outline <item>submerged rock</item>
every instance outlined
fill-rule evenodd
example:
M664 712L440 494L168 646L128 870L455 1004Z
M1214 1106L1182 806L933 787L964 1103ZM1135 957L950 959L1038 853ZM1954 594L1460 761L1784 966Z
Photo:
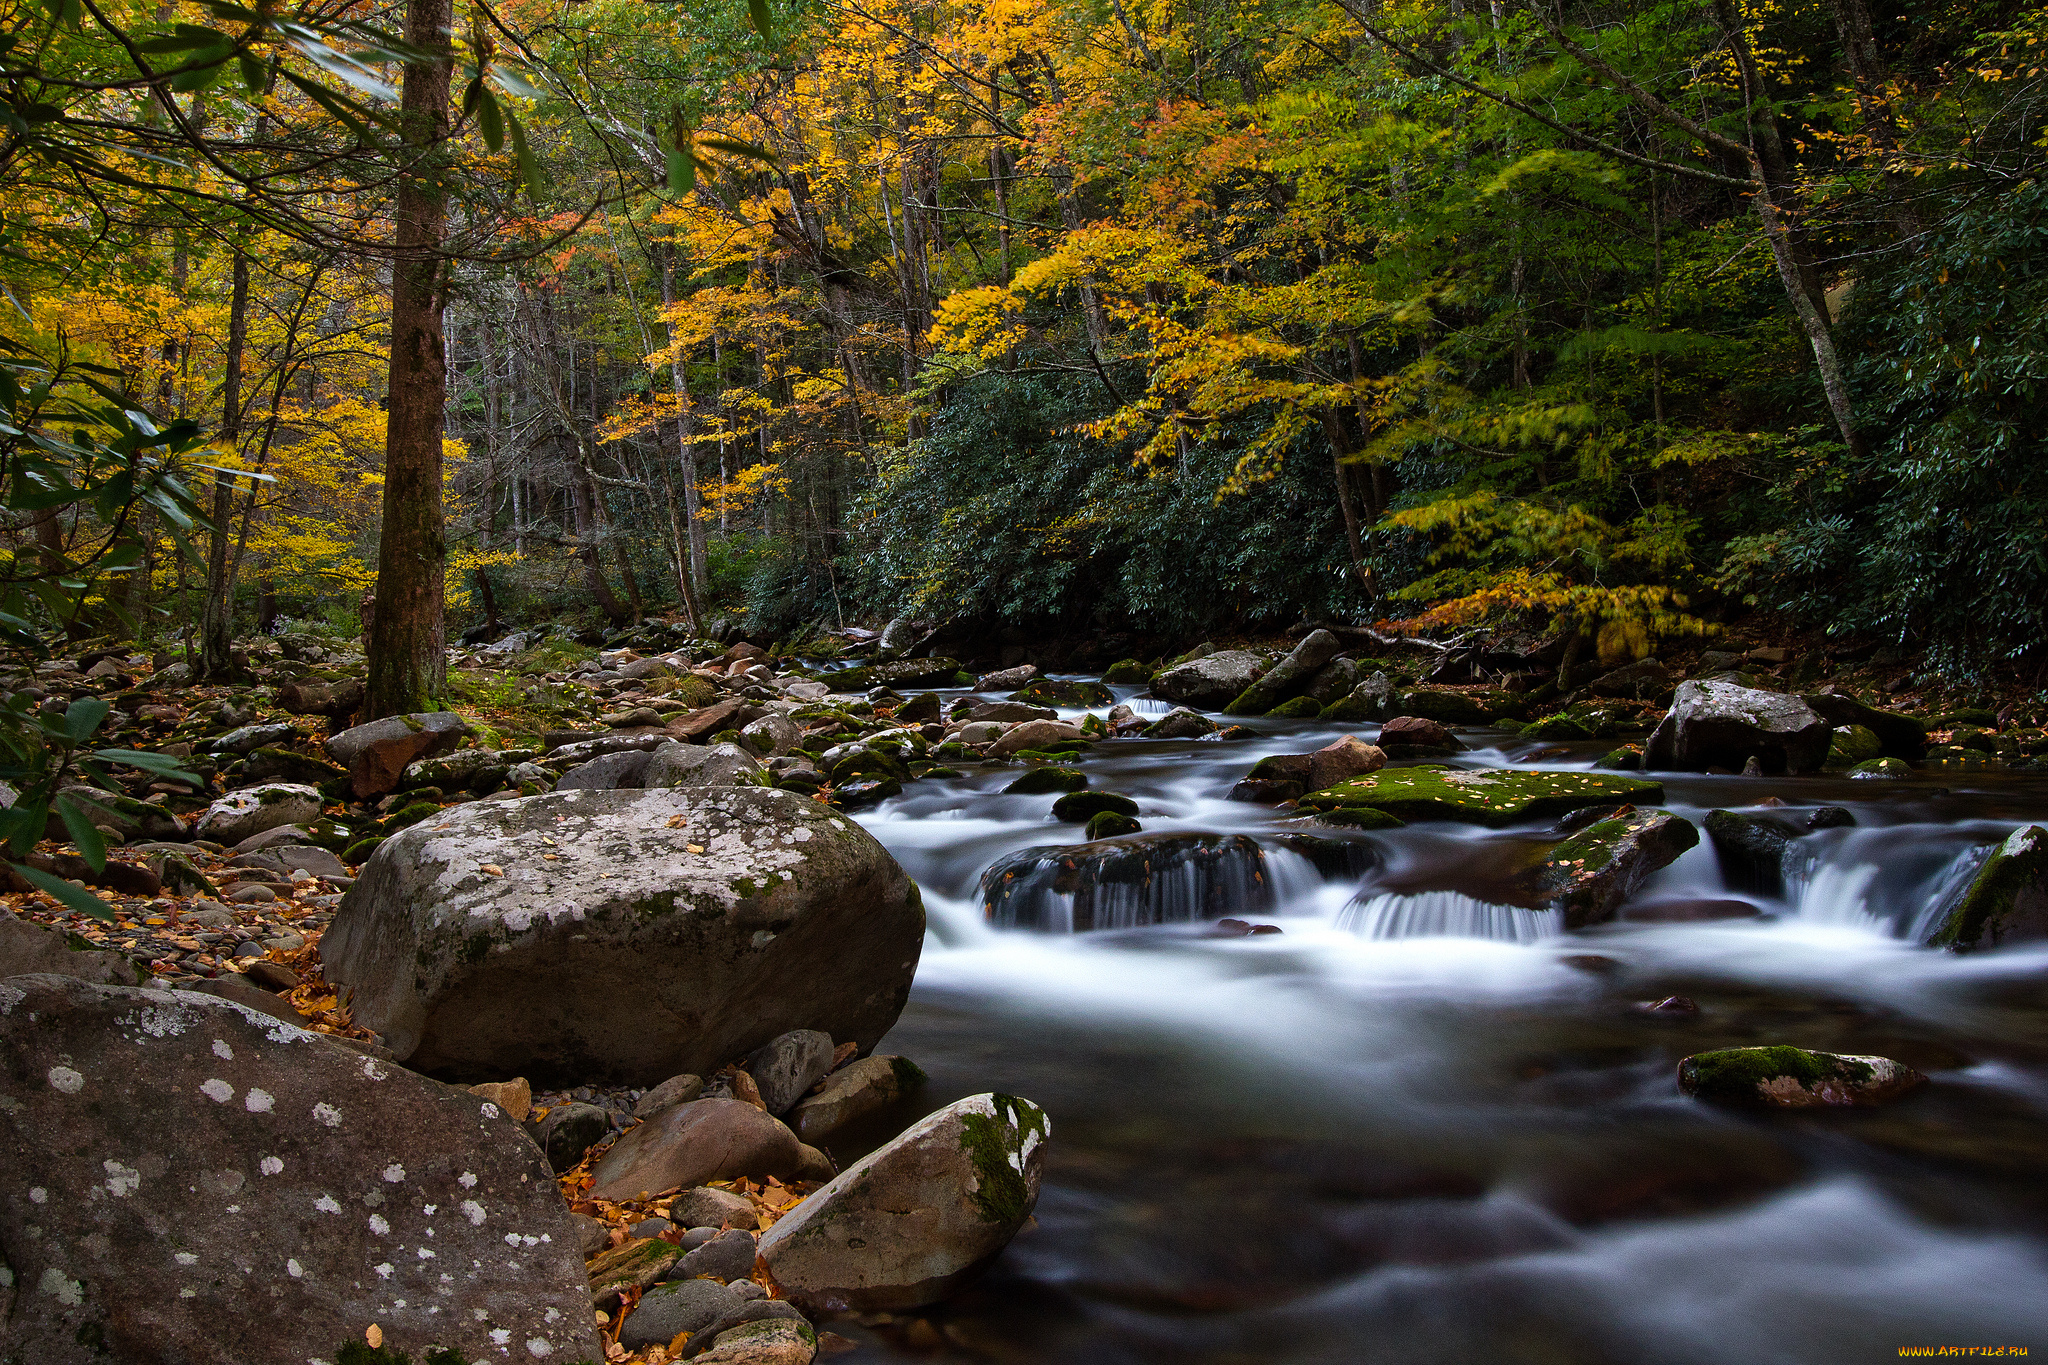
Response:
M760 1258L783 1297L810 1311L889 1311L921 1306L947 1298L982 1272L1020 1230L1036 1205L1050 1124L1043 1110L1029 1101L995 1093L962 1099L932 1114L807 1197L761 1238Z
M1714 766L1739 771L1753 757L1765 774L1813 772L1822 767L1834 735L1830 723L1798 697L1709 680L1684 682L1677 690L1670 709L1646 745L1645 768L1701 771Z
M1613 803L1655 804L1663 801L1663 788L1657 783L1601 774L1500 769L1456 769L1440 764L1426 764L1384 770L1302 797L1299 804L1328 816L1347 810L1371 810L1406 821L1455 821L1499 827L1534 819L1559 816L1584 807Z
M1693 1055L1679 1062L1677 1075L1680 1092L1703 1100L1730 1105L1793 1108L1871 1106L1888 1102L1926 1082L1924 1075L1889 1058L1816 1052L1783 1045L1726 1049Z
M924 939L919 892L872 836L822 804L788 792L744 786L652 791L576 791L455 807L382 843L347 894L322 945L328 981L354 989L355 1020L383 1034L396 1055L413 1067L472 1081L517 1074L544 1082L651 1084L685 1072L701 1075L793 1028L814 1028L871 1049L901 1011Z
M1991 853L1929 942L1931 946L1947 947L1956 951L2048 939L2048 831L2035 824L2015 831Z
M1273 898L1262 849L1246 835L1156 834L1106 840L1085 844L1024 849L997 862L982 875L981 890L987 917L996 926L1072 932L1197 921L1266 910Z

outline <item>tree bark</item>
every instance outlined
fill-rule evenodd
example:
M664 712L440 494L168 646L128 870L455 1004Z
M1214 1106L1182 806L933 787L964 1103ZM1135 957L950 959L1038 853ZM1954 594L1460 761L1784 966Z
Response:
M405 41L432 54L430 59L405 65L400 107L409 161L397 188L385 480L375 613L369 640L365 720L422 710L434 705L444 689L446 669L444 579L446 551L442 498L446 373L440 250L445 229L446 193L441 180L446 168L452 69L450 0L407 0Z
M207 575L202 610L197 681L215 681L232 673L231 644L232 607L229 565L229 543L233 518L233 483L229 476L216 470L213 479L211 518L213 525L208 545ZM236 453L241 424L241 390L246 349L248 300L250 281L248 256L238 243L233 254L229 331L224 371L220 441L228 454Z

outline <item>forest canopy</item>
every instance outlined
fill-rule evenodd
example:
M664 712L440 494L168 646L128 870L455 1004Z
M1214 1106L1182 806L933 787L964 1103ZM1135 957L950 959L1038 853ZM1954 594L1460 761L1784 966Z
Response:
M1272 0L757 0L709 5L605 0L271 6L58 0L0 10L8 109L1 158L12 630L83 629L119 619L144 636L224 645L231 631L323 618L353 630L363 593L396 563L428 565L405 592L447 602L453 629L562 616L599 631L654 611L739 615L763 632L898 615L1033 629L1198 633L1338 618L1446 628L1514 618L1634 654L1751 612L1916 648L1961 671L2009 664L2041 641L2048 604L2048 462L2043 461L2048 15L2022 4ZM433 688L429 666L372 688ZM45 450L66 428L100 456ZM423 660L440 637L389 643Z

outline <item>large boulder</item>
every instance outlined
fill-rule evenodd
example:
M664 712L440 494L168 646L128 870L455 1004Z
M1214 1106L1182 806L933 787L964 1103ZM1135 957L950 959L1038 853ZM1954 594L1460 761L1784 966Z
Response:
M806 1165L803 1145L785 1125L755 1106L736 1099L703 1098L675 1106L627 1131L602 1157L593 1169L592 1196L604 1199L634 1199L678 1187L686 1188L741 1176L797 1178Z
M989 747L992 757L1005 757L1026 749L1042 749L1048 745L1065 741L1085 738L1085 732L1078 726L1055 720L1032 720L1015 726L1008 730Z
M2036 942L2048 937L2048 831L2034 824L2014 831L1986 860L1929 942L1959 951L2016 942Z
M920 953L925 921L919 892L880 844L851 820L792 792L742 786L696 789L566 792L455 807L382 843L348 891L322 944L327 981L352 989L354 1017L417 1069L473 1081L518 1074L545 1082L653 1084L684 1072L702 1075L794 1028L815 1028L870 1050L901 1012Z
M1386 756L1382 750L1353 736L1345 736L1309 754L1307 790L1319 790L1377 771L1386 765Z
M1534 901L1562 911L1565 927L1574 930L1613 920L1620 909L1653 874L1699 843L1698 831L1689 821L1666 812L1623 809L1582 829L1551 850L1532 876Z
M329 755L348 769L355 798L366 801L397 789L406 767L414 761L448 751L471 731L467 723L454 712L434 712L382 718L341 731L324 742Z
M778 1221L759 1243L760 1258L783 1297L810 1311L893 1311L937 1302L952 1294L988 1266L1022 1227L1036 1203L1050 1124L1043 1110L1029 1101L995 1093L960 1100L918 1122L893 1141L857 1162Z
M1166 669L1153 679L1153 694L1168 701L1207 710L1218 710L1229 704L1256 680L1264 665L1263 657L1250 651L1232 650L1212 653Z
M499 1360L510 1342L527 1358L597 1359L585 1273L571 1219L538 1152L498 1106L226 1001L193 993L100 986L48 975L0 980L0 1243L7 1259L0 1300L14 1299L0 1327L0 1359L67 1365L113 1360L218 1365L333 1359L375 1323L387 1349L414 1357L437 1345L468 1359Z
M1645 768L1700 771L1716 766L1740 772L1753 756L1766 774L1816 772L1825 760L1832 738L1832 725L1798 697L1711 680L1694 680L1679 685L1669 710L1646 746Z
M1876 735L1883 756L1904 759L1918 759L1925 753L1927 726L1923 721L1895 712L1873 708L1850 697L1832 693L1803 694L1801 699L1833 727L1862 726Z
M279 827L306 824L320 817L324 802L320 793L313 787L290 783L267 783L231 792L213 801L194 824L197 835L222 844L235 845L252 836Z
M1292 651L1233 699L1224 709L1230 715L1262 715L1281 703L1306 691L1321 671L1342 649L1342 643L1328 630L1316 629L1299 642Z
M1920 1086L1926 1078L1913 1069L1886 1057L1828 1054L1783 1045L1723 1049L1692 1055L1679 1062L1677 1075L1680 1092L1698 1099L1732 1106L1782 1108L1872 1106L1884 1103Z
M1198 739L1216 732L1218 728L1215 722L1199 712L1187 707L1175 707L1158 720L1146 725L1142 731L1142 737L1164 739Z

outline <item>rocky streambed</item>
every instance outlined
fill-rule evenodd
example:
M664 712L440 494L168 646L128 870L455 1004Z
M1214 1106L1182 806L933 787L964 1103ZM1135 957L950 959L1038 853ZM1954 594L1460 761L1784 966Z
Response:
M1 928L11 1184L0 1195L7 1329L51 1359L116 1358L142 1340L207 1343L188 1359L265 1359L287 1338L332 1362L459 1344L465 1358L848 1360L1852 1360L1940 1340L2027 1342L2042 1329L2044 1107L2041 819L2048 807L2026 724L1989 715L1912 716L1730 670L1690 682L1637 667L1572 698L1390 680L1311 638L1286 657L1232 651L1096 676L964 675L949 659L822 667L741 647L629 648L529 678L582 709L547 732L511 735L485 712L356 732L314 709L345 683L299 661L298 695L149 702L157 744L218 756L207 791L136 783L119 873L93 873L115 921L89 921L17 892ZM218 1322L252 1300L270 1304L271 1334Z

